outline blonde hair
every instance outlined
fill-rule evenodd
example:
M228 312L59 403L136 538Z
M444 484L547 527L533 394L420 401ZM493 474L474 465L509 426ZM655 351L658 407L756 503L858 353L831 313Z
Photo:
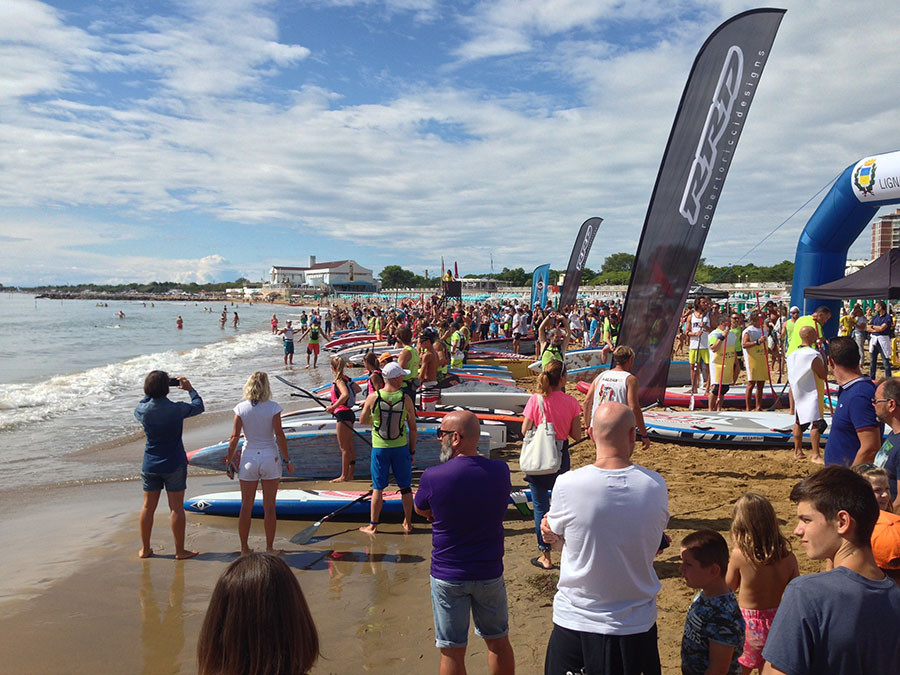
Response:
M243 388L243 393L244 399L254 404L263 401L268 401L271 397L271 391L267 373L258 371L250 375Z
M347 364L341 356L335 356L330 360L330 365L334 375L333 381L335 382L343 380L344 376L344 370Z
M853 468L854 471L864 478L871 484L873 478L882 477L886 479L890 486L890 476L887 470L881 467L865 464L863 465L859 465ZM886 512L894 513L892 500L888 500Z
M548 396L551 392L553 388L558 386L562 378L566 373L563 362L555 359L548 363L538 377L537 382L537 392L544 397Z
M734 543L748 561L762 565L774 563L786 557L791 551L789 542L782 534L773 506L764 496L756 493L748 492L738 499L733 508L733 518L731 526L731 536Z
M615 348L612 355L613 360L616 366L622 366L635 356L635 352L631 347L624 345L620 345Z

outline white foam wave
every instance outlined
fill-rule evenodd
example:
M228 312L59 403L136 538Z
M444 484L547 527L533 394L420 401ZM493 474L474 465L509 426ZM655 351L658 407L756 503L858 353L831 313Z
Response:
M0 431L47 419L108 401L127 393L131 394L140 393L146 373L155 369L162 369L174 376L184 375L192 379L221 377L235 361L274 347L271 333L260 331L238 335L228 339L182 352L168 351L144 355L81 372L55 376L37 383L15 383L0 386Z

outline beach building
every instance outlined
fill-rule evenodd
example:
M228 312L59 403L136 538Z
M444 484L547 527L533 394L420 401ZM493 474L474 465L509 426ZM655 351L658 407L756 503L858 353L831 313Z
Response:
M893 213L885 215L872 224L872 244L871 259L875 260L892 249L900 247L900 209L896 209Z
M269 272L269 286L273 289L282 288L319 293L344 293L351 292L366 293L377 292L379 289L372 270L364 267L354 260L344 260L318 263L315 256L310 256L308 265L304 267L294 266L273 266Z

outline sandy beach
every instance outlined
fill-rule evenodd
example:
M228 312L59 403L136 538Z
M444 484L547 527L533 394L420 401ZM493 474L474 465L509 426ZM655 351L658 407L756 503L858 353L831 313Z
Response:
M9 493L4 496L0 566L5 571L0 586L0 651L4 656L4 671L20 673L196 673L195 644L212 589L220 573L237 555L238 543L235 519L188 514L187 545L202 552L195 560L174 562L166 510L158 510L152 542L156 557L138 560L137 520L142 497L138 480L65 486ZM374 540L356 530L359 522L326 523L308 546L293 546L288 539L309 522L281 520L276 542L297 574L319 627L323 653L314 673L429 673L437 671L438 652L434 647L429 589L430 529L423 521L412 535L402 535L399 522L388 522ZM655 565L663 586L659 599L660 650L665 673L680 673L679 647L684 615L691 597L678 572L678 542L691 530L708 527L727 533L733 501L745 491L756 490L772 500L787 534L794 526L794 511L787 498L791 486L814 469L810 463L793 461L790 450L738 451L655 444L647 451L636 451L634 461L661 473L669 483L672 547L659 556ZM536 553L533 524L510 511L506 526L505 575L509 591L511 635L519 673L540 673L550 628L556 572L540 573L528 563ZM223 439L229 432L228 415L202 416L185 429L185 447L194 448ZM102 453L112 461L133 460L137 471L144 441L138 435L86 449L83 454ZM187 496L235 488L224 476L191 473ZM484 644L472 634L467 661L471 672L485 672ZM584 442L573 450L573 467L592 462L592 448ZM254 521L250 545L263 548L262 521ZM803 573L819 571L795 545ZM511 445L500 454L516 470L517 448ZM523 474L515 471L512 483L524 486Z

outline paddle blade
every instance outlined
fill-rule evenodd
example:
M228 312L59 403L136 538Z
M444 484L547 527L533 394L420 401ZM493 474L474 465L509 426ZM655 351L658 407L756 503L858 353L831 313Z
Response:
M289 539L293 544L303 545L307 544L315 535L322 523L319 521L299 532Z

